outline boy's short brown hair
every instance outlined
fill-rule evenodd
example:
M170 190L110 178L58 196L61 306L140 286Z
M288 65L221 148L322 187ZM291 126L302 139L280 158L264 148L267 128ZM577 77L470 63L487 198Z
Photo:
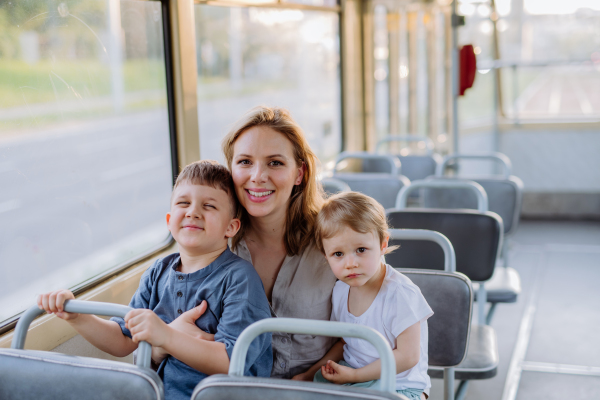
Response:
M187 165L178 176L173 188L173 192L181 183L186 182L196 185L203 185L222 190L227 193L230 199L232 214L233 218L239 218L240 206L235 191L233 180L230 171L224 166L213 160L201 160Z
M315 231L316 246L324 254L323 239L328 239L334 236L341 231L345 226L357 232L362 233L374 232L379 238L381 244L385 239L389 228L383 206L374 199L359 192L342 192L328 198L322 208L317 217ZM391 252L400 246L391 246L386 250L386 254Z

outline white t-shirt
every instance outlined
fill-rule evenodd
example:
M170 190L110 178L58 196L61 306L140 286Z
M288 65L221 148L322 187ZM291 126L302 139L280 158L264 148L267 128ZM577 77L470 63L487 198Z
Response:
M350 286L341 281L337 281L332 293L332 311L331 320L357 324L367 326L376 330L386 338L392 349L395 349L395 338L406 329L420 321L420 358L418 363L412 368L396 375L396 390L411 389L423 389L428 395L431 382L427 374L428 364L428 335L427 320L433 313L418 287L411 280L386 264L386 275L379 291L369 308L357 318L348 311L348 298ZM361 368L375 361L380 358L374 346L362 339L344 337L344 360L354 368Z

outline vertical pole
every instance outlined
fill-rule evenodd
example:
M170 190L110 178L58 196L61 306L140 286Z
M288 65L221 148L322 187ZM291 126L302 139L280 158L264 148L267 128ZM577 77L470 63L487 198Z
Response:
M408 54L408 78L409 108L408 135L416 135L418 131L418 98L417 94L418 86L418 79L420 72L418 69L418 33L418 10L415 9L413 4L412 7L408 8L407 16Z
M389 54L388 52L389 74L389 134L397 136L400 132L400 115L399 117L400 104L400 33L399 29L400 25L400 15L397 9L393 8L388 10L387 19Z
M455 372L454 368L444 368L444 400L454 400L454 390Z
M176 143L178 154L179 171L186 165L200 159L200 149L197 96L197 69L195 19L193 0L170 0L168 4L170 21L174 97L175 109L175 124L177 135Z
M478 321L480 325L486 325L486 314L485 309L487 301L487 293L484 284L484 282L480 282L479 287L477 300L478 306Z
M120 4L119 0L109 0L107 13L109 36L109 65L111 81L111 90L113 109L118 113L122 112L124 107L124 98L123 63L123 53L122 38L121 17Z
M242 82L242 45L240 36L242 32L242 18L241 9L237 7L229 8L230 14L229 37L229 66L230 80L232 88L235 92L239 92L241 90Z
M458 114L458 104L459 82L459 66L458 43L458 15L456 14L457 4L458 0L453 0L452 3L451 15L452 31L451 35L452 39L451 48L452 60L451 65L452 87L452 130L453 144L452 153L459 153L459 137Z
M513 113L514 123L515 125L519 125L519 121L518 98L519 95L518 90L518 80L517 65L513 64L512 68L513 88Z

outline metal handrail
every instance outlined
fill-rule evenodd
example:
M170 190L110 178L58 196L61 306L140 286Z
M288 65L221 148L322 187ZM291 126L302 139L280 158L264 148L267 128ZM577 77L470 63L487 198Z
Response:
M395 157L389 155L368 153L366 152L342 152L336 157L335 161L335 165L333 171L334 177L338 173L336 168L340 161L350 158L361 159L385 159L390 163L392 175L399 176L401 172L401 164L399 160Z
M414 181L408 186L403 186L397 196L396 203L396 209L400 210L407 208L407 203L408 195L413 191L420 188L458 189L459 188L472 190L477 196L478 211L483 213L488 211L488 198L485 191L481 185L473 181L465 180L430 179L426 180L420 180Z
M342 322L286 318L271 318L258 321L247 327L240 335L235 343L230 362L229 375L236 376L243 376L246 357L251 342L259 335L269 332L283 332L296 334L317 335L336 337L352 337L366 340L376 348L381 360L381 391L392 393L396 394L396 366L394 357L388 342L379 332L369 327Z
M512 171L512 164L509 158L505 155L501 153L495 152L496 153L473 154L454 154L445 156L442 162L436 167L436 171L435 175L439 177L443 176L444 170L449 161L456 159L472 159L487 160L496 161L500 163L504 168L504 179L509 179L511 175Z
M93 314L95 315L120 317L124 318L127 313L134 309L130 307L118 304L88 301L74 300L67 300L64 304L64 311L71 313ZM13 339L10 348L23 350L28 329L31 323L36 317L45 312L36 305L31 307L22 314L15 328ZM136 365L139 367L149 368L151 361L151 345L144 341L139 343Z

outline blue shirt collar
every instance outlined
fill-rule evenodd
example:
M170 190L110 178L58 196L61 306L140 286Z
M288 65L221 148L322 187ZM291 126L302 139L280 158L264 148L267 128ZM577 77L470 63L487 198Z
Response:
M234 255L227 245L227 247L212 263L201 269L192 273L187 274L177 271L177 269L181 263L181 256L179 255L172 260L170 267L175 277L175 279L179 279L180 275L183 279L180 280L193 281L205 278L227 261Z

